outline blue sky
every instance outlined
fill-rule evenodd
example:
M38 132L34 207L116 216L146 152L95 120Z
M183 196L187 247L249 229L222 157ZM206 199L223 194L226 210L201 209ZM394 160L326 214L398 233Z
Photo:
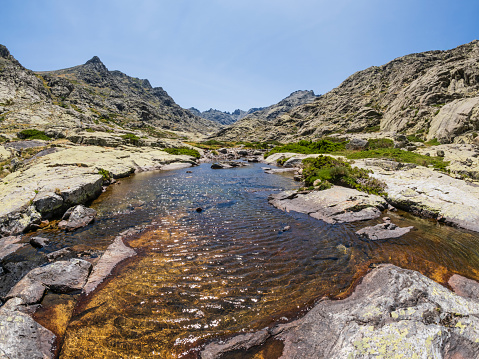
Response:
M374 65L381 65L397 57L415 52L449 49L479 38L479 0L434 1L410 0L393 1L389 0L290 0L94 0L71 1L41 0L1 0L0 40L25 67L34 70L52 70L78 65L97 55L110 70L119 70L131 76L149 79L152 85L163 87L180 106L187 108L193 106L201 110L212 108L228 111L271 105L297 90L313 90L318 94L325 93L337 86L352 73Z

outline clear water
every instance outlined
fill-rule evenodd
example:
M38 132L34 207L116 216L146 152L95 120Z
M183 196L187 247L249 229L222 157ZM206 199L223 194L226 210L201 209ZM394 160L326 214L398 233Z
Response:
M374 242L361 240L353 233L360 227L380 222L372 221L351 225L329 225L302 214L282 212L268 204L267 196L275 191L295 188L299 185L287 177L264 174L259 163L243 168L214 170L206 163L192 169L138 174L111 187L91 205L99 212L99 219L93 226L72 234L45 232L53 239L50 251L65 246L103 250L121 230L140 224L155 224L128 243L141 254L121 268L101 290L78 307L74 316L66 319L60 315L73 305L64 298L57 298L38 315L43 324L62 334L57 321L68 324L59 358L161 358L196 357L198 348L207 340L259 329L294 318L322 297L341 298L348 294L355 283L375 264L387 262L417 270L440 282L445 282L452 272L479 279L479 235L443 226L399 212L384 213L400 226L414 225L417 229L399 239ZM249 357L278 357L277 344L275 348Z

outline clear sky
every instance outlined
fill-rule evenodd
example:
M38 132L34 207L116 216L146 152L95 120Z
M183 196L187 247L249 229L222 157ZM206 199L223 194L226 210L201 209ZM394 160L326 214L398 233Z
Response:
M449 49L479 38L479 0L473 0L253 0L1 0L0 43L7 46L12 54L26 67L33 70L53 70L79 65L97 55L110 70L119 70L131 76L149 79L153 86L162 86L182 108L195 107L201 110L212 108L228 111L272 105L296 90L313 90L318 94L325 93L337 86L352 73L374 65L381 65L397 57L415 52Z

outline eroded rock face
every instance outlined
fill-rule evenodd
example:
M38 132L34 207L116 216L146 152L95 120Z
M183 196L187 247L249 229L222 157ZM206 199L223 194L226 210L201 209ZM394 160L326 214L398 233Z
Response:
M269 197L269 202L274 206L285 211L294 211L307 214L314 218L319 219L331 224L349 222L372 219L380 216L382 210L388 207L387 202L382 198L376 195L372 195L352 189L338 186L322 191L315 191L304 193L292 191L287 191L274 194Z
M215 138L222 140L239 140L256 141L277 140L285 142L301 139L310 139L315 140L324 136L345 131L351 133L375 131L416 133L420 131L426 131L428 139L437 137L444 143L452 141L454 136L472 133L479 128L479 111L477 90L479 89L479 71L477 64L479 57L479 41L475 41L447 51L431 51L403 56L379 67L374 66L351 75L336 88L309 103L295 107L285 114L280 114L270 121L259 118L245 118L218 132Z
M419 273L414 271L402 269L392 265L381 265L366 276L350 297L337 301L325 300L320 302L302 318L287 324L283 324L269 330L269 335L284 341L284 349L281 358L287 359L334 358L341 359L354 358L391 357L399 353L405 357L414 358L477 358L479 354L479 315L479 302L458 295ZM220 358L218 345L223 345L228 352L229 341L223 344L214 343L207 346L204 351L208 358ZM207 354L214 348L213 355Z

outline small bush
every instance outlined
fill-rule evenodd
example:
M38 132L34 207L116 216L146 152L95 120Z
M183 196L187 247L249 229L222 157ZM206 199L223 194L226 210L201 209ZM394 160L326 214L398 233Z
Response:
M378 138L380 139L369 139L367 145L367 149L390 148L394 147L394 142L390 139L382 138Z
M322 139L316 142L304 140L295 143L291 143L275 147L264 155L265 158L275 153L280 153L289 152L305 154L317 154L330 153L338 151L344 150L346 145L347 141L337 142L333 142L326 139Z
M378 158L383 158L393 160L397 162L407 163L411 163L419 165L426 166L432 165L435 168L446 172L446 168L449 163L444 161L442 157L437 157L421 155L416 153L395 148L381 148L379 149L369 150L356 152L348 154L346 158L351 159Z
M334 184L356 189L365 192L380 195L384 194L385 184L378 180L369 177L370 171L353 167L347 162L327 156L319 156L316 158L308 158L303 161L304 167L303 172L306 186L312 186L315 180L320 179L321 183L318 189L326 189L331 187L331 184Z
M33 129L26 129L28 130L23 130L21 131L17 134L18 138L23 139L32 140L36 139L40 140L44 140L48 141L52 139L49 137L42 131L37 130Z
M136 146L140 143L139 142L140 138L134 134L130 133L126 133L128 134L121 135L122 138L126 140L127 140L127 142Z
M184 147L180 147L182 148L166 148L162 150L170 154L177 155L186 155L191 156L196 158L200 158L200 153L196 150L190 148Z
M99 173L103 178L105 181L109 181L112 177L110 172L109 171L102 168L101 167L98 171L98 175Z
M430 140L426 142L425 141L425 145L430 146L436 146L442 144L435 138L434 138Z
M409 140L407 141L414 142L424 142L424 140L423 139L418 137L415 135L408 135L405 137Z

